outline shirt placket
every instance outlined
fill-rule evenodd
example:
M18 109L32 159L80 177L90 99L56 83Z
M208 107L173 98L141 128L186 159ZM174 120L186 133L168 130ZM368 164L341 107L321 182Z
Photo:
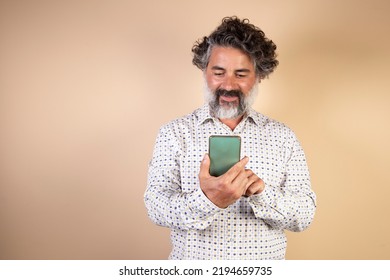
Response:
M225 227L224 234L225 239L224 246L225 248L224 253L225 251L224 259L231 259L233 256L234 251L233 249L235 245L235 230L234 223L235 225L234 217L230 211L226 214L227 216L224 222L224 229Z

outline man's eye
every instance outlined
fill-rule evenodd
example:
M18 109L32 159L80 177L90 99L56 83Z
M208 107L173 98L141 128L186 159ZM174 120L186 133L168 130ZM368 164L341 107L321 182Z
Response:
M225 73L221 72L215 72L214 75L217 76L221 76Z

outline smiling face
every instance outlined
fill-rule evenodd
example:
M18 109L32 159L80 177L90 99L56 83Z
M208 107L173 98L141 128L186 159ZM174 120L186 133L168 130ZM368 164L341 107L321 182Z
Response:
M258 81L253 62L248 55L241 50L229 47L222 47L218 46L213 48L210 55L209 62L205 70L206 92L206 98L211 108L213 114L220 119L235 119L241 117L252 104L257 93Z

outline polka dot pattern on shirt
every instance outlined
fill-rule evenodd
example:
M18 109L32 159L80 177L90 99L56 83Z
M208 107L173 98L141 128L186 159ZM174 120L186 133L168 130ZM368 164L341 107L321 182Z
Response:
M158 225L171 228L172 251L169 259L285 259L286 239L284 230L301 231L305 229L311 224L315 211L315 195L311 188L309 173L304 153L294 133L287 127L252 110L248 114L233 131L218 120L210 116L208 106L205 105L192 113L169 123L162 127L157 138L152 160L149 165L148 184L145 194L145 203L150 218ZM208 150L208 140L210 135L240 135L242 140L241 156L249 156L249 162L246 167L250 169L265 182L265 190L260 194L249 197L243 197L225 209L220 209L209 200L200 189L198 175L201 161Z

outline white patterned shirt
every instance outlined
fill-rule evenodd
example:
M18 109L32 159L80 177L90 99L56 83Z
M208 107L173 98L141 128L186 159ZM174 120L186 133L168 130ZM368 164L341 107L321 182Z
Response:
M294 133L286 126L251 109L239 124L233 131L227 126L210 115L207 104L192 113L169 123L160 128L152 158L149 165L148 184L144 197L149 216L155 224L171 228L171 239L173 248L169 258L174 259L284 259L286 250L286 238L284 230L301 231L307 228L311 223L316 209L315 195L311 188L310 179L304 153ZM198 177L201 162L208 149L208 140L210 135L241 135L241 155L250 157L246 167L251 170L265 182L265 188L262 193L248 197L242 197L233 204L224 209L219 208L210 201L201 190Z

